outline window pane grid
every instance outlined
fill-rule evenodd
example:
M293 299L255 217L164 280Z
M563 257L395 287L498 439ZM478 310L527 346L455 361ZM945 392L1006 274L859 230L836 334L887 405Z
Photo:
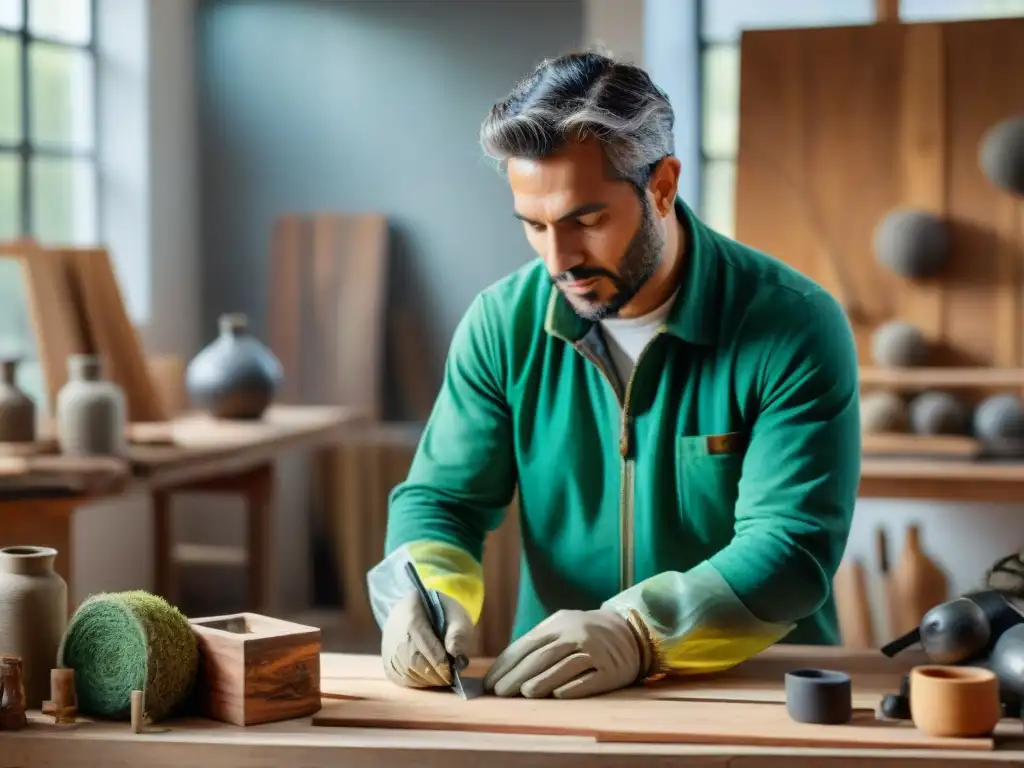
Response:
M0 0L0 25L7 21L9 29L0 28L0 46L4 40L16 40L14 72L10 66L0 69L0 78L16 81L6 99L17 106L11 119L16 127L15 135L0 122L0 158L15 156L20 162L6 169L9 178L13 172L15 192L0 196L1 216L18 222L13 236L32 236L43 242L52 240L94 242L98 226L97 116L95 98L96 52L94 30L95 0ZM0 100L5 98L4 83L0 82Z

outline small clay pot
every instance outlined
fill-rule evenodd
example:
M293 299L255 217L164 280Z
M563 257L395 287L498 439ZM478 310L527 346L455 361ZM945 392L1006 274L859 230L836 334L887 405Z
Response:
M789 716L796 722L819 724L844 724L852 718L852 690L850 677L845 673L837 671L816 669L799 669L786 672L785 679L786 705Z
M1002 714L998 679L992 671L979 667L961 666L926 665L912 668L910 686L910 707L912 720L919 730L933 737L979 737L992 733Z

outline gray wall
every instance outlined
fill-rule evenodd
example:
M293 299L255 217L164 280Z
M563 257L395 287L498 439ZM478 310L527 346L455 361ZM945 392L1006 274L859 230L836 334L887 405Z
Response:
M570 50L582 44L583 0L210 0L201 4L198 22L204 340L212 337L217 314L231 309L250 313L256 333L266 333L268 241L274 216L286 211L373 210L386 213L393 225L391 301L412 312L426 334L434 386L452 333L462 312L480 289L533 257L513 216L507 184L480 156L478 128L490 104L540 59Z

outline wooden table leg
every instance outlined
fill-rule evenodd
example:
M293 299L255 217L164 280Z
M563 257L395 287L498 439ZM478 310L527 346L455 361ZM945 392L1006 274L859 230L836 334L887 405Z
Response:
M177 493L236 494L244 498L246 505L247 533L247 590L246 603L248 610L265 614L270 604L269 587L272 582L273 564L273 549L270 545L273 521L272 506L275 489L275 467L273 463L266 463L246 472L211 478L182 485L153 490L153 498L155 529L154 544L155 581L160 594L173 604L178 602L180 567L175 556L175 542L172 533L172 500Z
M157 593L173 605L177 605L179 598L179 573L174 555L173 518L173 493L167 489L157 489L152 495L154 518L154 546L153 550L154 580Z
M71 521L74 511L81 505L88 503L89 499L77 496L58 496L30 499L8 500L0 501L0 547L17 546L41 546L56 549L55 570L66 582L68 589L68 603L69 611L74 609L76 598L71 567L72 558Z
M269 591L273 569L271 546L268 545L272 535L271 528L273 522L272 505L275 487L275 473L273 464L267 464L249 474L249 483L245 493L248 506L247 551L248 555L248 603L250 612L265 613L269 610Z

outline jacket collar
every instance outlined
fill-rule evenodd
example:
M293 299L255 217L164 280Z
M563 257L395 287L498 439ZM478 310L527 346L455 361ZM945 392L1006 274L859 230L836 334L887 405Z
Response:
M720 263L715 233L708 229L678 197L674 206L678 220L683 224L687 243L681 287L662 327L664 331L690 343L701 345L712 345L717 340L720 311L718 292ZM579 342L592 328L594 323L578 316L560 291L552 284L545 321L545 331L570 343Z

